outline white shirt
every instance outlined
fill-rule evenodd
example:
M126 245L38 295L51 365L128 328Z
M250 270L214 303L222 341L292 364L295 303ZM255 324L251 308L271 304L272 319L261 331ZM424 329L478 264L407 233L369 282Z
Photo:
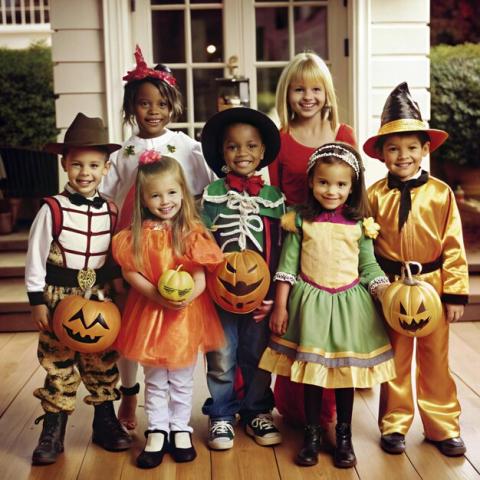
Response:
M125 199L129 191L134 184L137 171L139 156L146 150L155 150L161 154L175 158L182 166L191 192L194 196L202 193L205 186L211 183L216 177L207 164L203 156L200 143L194 140L182 132L177 132L166 129L163 134L155 138L145 139L134 135L126 142L121 149L113 153L110 157L110 169L100 186L101 194L114 201L121 212L121 210Z

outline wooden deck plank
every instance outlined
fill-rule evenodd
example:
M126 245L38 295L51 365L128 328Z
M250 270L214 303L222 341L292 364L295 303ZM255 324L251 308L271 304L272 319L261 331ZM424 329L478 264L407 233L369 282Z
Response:
M0 378L2 378L2 387L0 390L0 416L3 414L10 403L38 366L36 355L38 340L38 333L17 333L14 341L9 341L2 349L0 357Z
M382 451L379 444L380 434L377 423L378 413L379 386L370 389L356 390L353 418L353 437L354 447L358 461L357 468L360 478L371 480L383 480L387 471L389 480L415 479L420 478L406 455L390 455Z
M478 347L480 335L480 326L475 322L466 323L462 322L451 325L450 334L450 340L449 357L451 370L458 376L474 391L480 396L480 377L479 373L480 359L480 351Z
M390 455L382 452L384 458L386 458L388 463L381 471L394 470L391 462L400 457L407 457L409 461L414 469L422 479L442 480L450 479L452 480L461 478L468 479L478 478L479 474L465 457L446 457L440 453L435 446L425 441L423 433L423 429L418 411L416 411L413 423L406 437L406 453L402 455ZM370 411L376 414L378 409L379 393L379 389L376 388L369 391L362 391L361 394L367 404ZM370 480L371 476L365 476L361 475L361 477ZM405 475L397 478L412 478ZM459 395L460 402L463 403L463 397Z
M4 377L2 392L5 406L0 421L0 478L4 480L58 480L107 478L127 480L153 479L158 480L227 480L283 479L293 480L336 479L374 480L379 479L416 479L436 480L466 478L480 478L480 395L476 367L480 362L480 353L476 347L480 342L480 323L452 324L451 347L451 362L462 407L462 434L468 449L466 457L454 458L445 457L432 445L424 441L421 422L418 413L407 437L407 453L398 457L381 452L376 418L378 407L378 388L356 391L353 422L353 442L358 461L355 469L335 469L330 454L321 453L318 466L302 468L295 465L294 457L302 443L303 431L286 426L277 416L277 423L284 437L283 444L274 448L260 447L237 426L234 449L223 452L210 452L206 446L208 420L201 412L201 406L208 394L203 363L198 364L195 374L194 401L192 423L198 457L193 463L178 465L167 455L160 467L150 470L137 469L135 458L144 446L145 415L142 407L138 408L139 426L134 435L134 446L130 451L119 453L106 452L91 443L91 428L93 408L83 403L82 398L86 393L83 385L79 391L76 411L69 417L65 442L66 451L53 466L35 467L30 466L31 454L39 435L41 425L33 426L33 420L42 413L39 401L32 396L32 390L42 384L44 375L36 360L36 333L0 333L0 372ZM143 375L140 371L139 379L143 384ZM140 406L144 401L140 395Z

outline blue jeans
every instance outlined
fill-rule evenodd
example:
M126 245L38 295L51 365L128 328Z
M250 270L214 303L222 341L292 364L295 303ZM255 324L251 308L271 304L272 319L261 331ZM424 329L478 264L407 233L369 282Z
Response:
M248 422L257 414L270 412L274 406L274 400L273 393L270 388L271 378L271 373L257 368L259 361L269 341L270 333L267 317L258 323L253 320L252 314L236 314L217 309L225 332L226 344L223 349L207 353L207 382L211 398L207 399L201 411L213 420L227 420L232 421L239 412L243 422ZM241 369L244 385L244 399L238 399L235 390L235 374L237 366Z

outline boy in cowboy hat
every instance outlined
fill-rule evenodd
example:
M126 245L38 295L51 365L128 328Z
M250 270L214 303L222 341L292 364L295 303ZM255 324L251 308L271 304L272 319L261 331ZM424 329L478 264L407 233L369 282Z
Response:
M433 285L441 297L446 317L432 334L417 339L416 363L417 367L416 385L417 403L422 420L426 439L437 446L443 455L454 456L465 454L466 448L460 436L459 417L461 411L457 397L455 384L448 367L448 344L449 322L456 321L462 317L468 298L468 269L463 242L461 220L452 190L444 183L421 169L422 158L438 148L449 136L446 132L428 128L423 121L417 103L413 101L406 83L402 83L391 92L385 104L378 133L366 141L363 148L368 155L385 163L388 170L387 178L380 180L369 188L369 199L375 221L382 227L375 243L375 252L382 269L392 277L399 274L403 261L416 261L422 264L421 279ZM381 447L388 453L397 454L405 451L405 436L413 422L414 410L411 373L414 338L402 335L389 328L390 338L395 354L396 379L381 386L379 425L381 433Z
M68 183L60 194L46 198L31 227L26 262L25 280L34 323L39 327L38 359L41 365L47 372L44 387L35 390L34 395L40 399L45 414L35 421L43 420L43 427L38 444L33 453L32 465L44 465L54 463L62 451L68 415L75 409L75 397L81 379L90 393L84 401L94 406L93 441L107 450L114 451L126 450L130 447L131 439L121 426L115 414L112 402L121 396L115 387L118 380L117 353L111 349L100 353L83 354L73 351L60 343L52 330L50 321L55 307L62 298L69 295L83 295L84 288L91 288L94 293L116 275L115 269L106 264L117 215L115 204L106 201L98 194L97 187L109 168L108 155L121 146L109 143L106 130L100 118L90 118L79 112L66 132L64 143L48 143L43 150L56 154L62 155L61 164L68 176ZM81 280L81 272L94 273L93 285L85 286Z
M266 261L271 272L276 269L279 252L279 219L285 211L284 196L276 187L265 185L257 171L271 163L279 151L280 139L277 127L266 115L249 108L238 107L221 111L208 120L202 132L202 148L207 163L220 179L215 181L205 188L203 195L203 219L206 225L213 232L217 242L224 252L233 252L249 249L259 253ZM270 388L271 374L257 368L261 356L268 343L270 332L267 317L272 307L273 300L264 300L262 305L251 313L232 313L218 307L219 314L225 333L227 344L222 350L207 353L207 381L211 397L204 403L203 412L209 416L210 422L208 445L211 449L226 450L233 446L234 435L233 422L238 412L248 434L260 445L268 446L280 443L281 438L270 413L274 406L273 394ZM245 396L239 401L235 391L235 374L237 367L242 373ZM270 290L265 298L273 298Z

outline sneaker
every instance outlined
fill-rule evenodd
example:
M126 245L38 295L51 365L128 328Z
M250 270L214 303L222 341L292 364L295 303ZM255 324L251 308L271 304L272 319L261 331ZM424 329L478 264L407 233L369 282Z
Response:
M208 442L207 443L210 448L216 450L224 450L232 448L233 446L235 434L232 422L227 420L211 420L210 422Z
M246 433L254 439L256 443L262 446L270 446L279 444L282 440L281 434L274 424L272 415L268 413L256 415L246 426Z

